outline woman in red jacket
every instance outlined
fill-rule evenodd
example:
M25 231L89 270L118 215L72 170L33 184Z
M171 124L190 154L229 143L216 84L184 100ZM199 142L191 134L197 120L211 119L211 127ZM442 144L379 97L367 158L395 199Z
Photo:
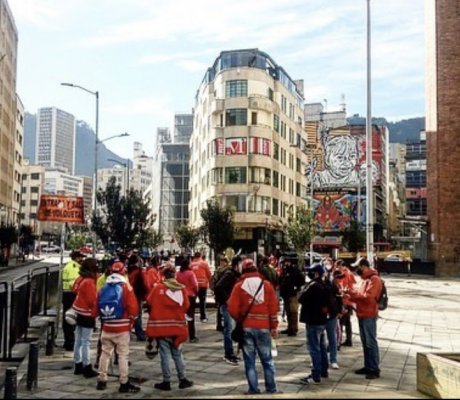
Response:
M176 278L179 283L185 286L187 296L190 302L190 306L187 312L187 319L188 325L189 339L190 343L194 343L198 342L198 338L196 337L195 322L195 311L196 299L198 292L199 287L197 282L196 276L190 268L190 263L189 259L185 258L181 263L180 271L176 273Z
M171 375L169 365L171 355L174 361L179 379L179 388L184 389L193 386L193 382L186 379L185 374L185 367L181 347L182 343L186 341L188 337L188 332L185 314L189 308L189 302L185 287L177 282L175 278L175 266L169 263L163 268L164 281L154 287L147 299L148 306L150 311L147 326L147 335L150 342L153 338L157 339L161 361L161 365L163 376L163 382L154 384L155 389L171 391Z
M72 290L77 295L72 307L77 312L77 321L75 333L74 356L74 363L75 365L74 374L77 375L83 374L85 378L89 378L97 376L97 372L93 370L90 359L90 341L93 330L95 326L95 320L94 313L97 308L97 294L96 283L98 271L98 267L97 260L93 258L87 258L82 263L79 272L79 276L74 283Z

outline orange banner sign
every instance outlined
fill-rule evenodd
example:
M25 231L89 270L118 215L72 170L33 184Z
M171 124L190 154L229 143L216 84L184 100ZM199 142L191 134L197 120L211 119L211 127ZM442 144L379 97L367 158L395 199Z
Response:
M56 195L41 195L40 204L38 214L38 220L43 221L47 221L64 222L81 224L85 224L84 215L84 204L83 197Z

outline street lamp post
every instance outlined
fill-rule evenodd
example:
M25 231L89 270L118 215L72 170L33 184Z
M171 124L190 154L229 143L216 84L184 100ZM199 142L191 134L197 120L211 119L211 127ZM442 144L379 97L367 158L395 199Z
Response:
M75 87L95 96L96 100L96 110L95 133L96 137L95 141L94 160L94 178L93 183L94 181L93 200L93 213L95 213L97 204L96 199L97 186L98 184L97 180L98 154L99 132L99 91L92 91L79 85L74 84L70 83L61 83L61 85L71 87ZM97 240L96 239L96 234L93 230L93 257L95 257L96 253Z
M373 265L374 240L373 213L373 195L372 152L372 120L371 97L371 26L370 19L371 15L370 4L370 0L367 0L367 110L366 133L366 169L367 173L366 180L366 192L367 200L366 215L367 233L366 237L367 259Z

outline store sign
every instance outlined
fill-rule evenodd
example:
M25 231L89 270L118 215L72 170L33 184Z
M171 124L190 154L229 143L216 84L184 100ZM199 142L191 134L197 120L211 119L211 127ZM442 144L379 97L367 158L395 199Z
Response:
M42 195L40 199L40 204L38 212L38 220L43 221L65 222L70 223L83 224L85 223L84 214L84 204L83 197L58 195Z

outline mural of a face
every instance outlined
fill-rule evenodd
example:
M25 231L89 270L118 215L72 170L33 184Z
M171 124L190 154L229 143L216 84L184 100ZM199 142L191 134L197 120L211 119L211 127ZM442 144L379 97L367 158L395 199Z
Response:
M327 143L325 150L326 155L325 160L325 164L326 168L330 173L332 177L338 180L342 180L347 177L350 176L355 169L358 159L358 149L356 140L353 137L344 135L331 138Z

